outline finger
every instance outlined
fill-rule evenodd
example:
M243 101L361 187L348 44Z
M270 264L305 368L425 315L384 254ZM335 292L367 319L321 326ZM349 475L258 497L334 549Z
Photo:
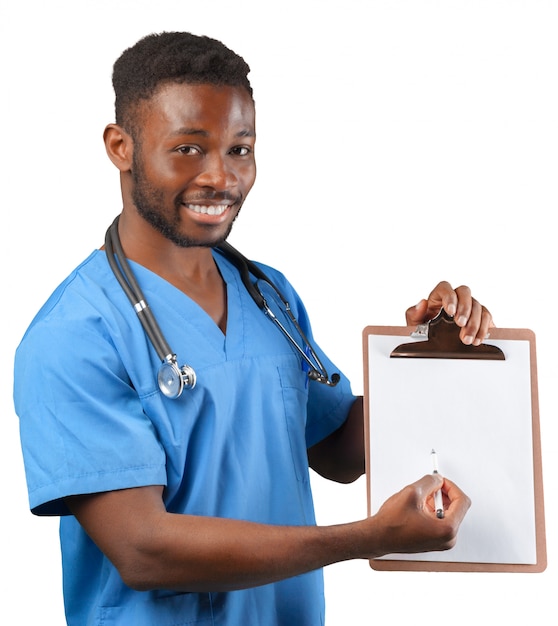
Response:
M478 301L472 299L469 313L466 319L465 314L464 313L456 323L462 327L460 331L460 338L463 343L467 345L479 345L484 337L478 338L482 317L482 310L483 308Z
M454 316L457 310L458 301L458 297L456 293L449 282L445 281L440 281L428 296L428 319L431 319L437 315L442 307L449 315Z
M449 315L455 315L457 308L458 298L450 283L446 281L441 281L431 292L427 299L423 299L416 305L407 309L406 314L407 325L415 325L425 323L437 316L442 306Z
M429 475L425 476L424 481L423 495L424 499L423 504L423 509L427 511L431 515L437 516L437 504L436 500L437 494L442 490L444 479L439 473L434 473Z
M443 480L442 490L447 500L448 504L445 513L446 518L451 517L460 524L471 505L471 500L457 485L445 477Z
M432 498L435 492L443 488L444 478L439 474L432 473L424 476L412 485L417 493L420 500L420 504L424 505L428 500Z
M490 328L494 326L491 313L482 305L473 298L470 316L466 323L462 328L460 332L460 337L464 344L478 346L487 338Z
M433 311L437 314L440 308L444 309L448 315L455 317L458 311L459 300L458 295L449 282L445 281L441 281L430 294L429 298Z
M495 324L491 313L486 307L482 306L481 322L477 336L481 341L487 338L489 335L490 328L494 328Z
M473 301L470 288L464 285L461 285L455 289L456 305L454 317L455 322L458 326L463 327L467 324L472 313Z

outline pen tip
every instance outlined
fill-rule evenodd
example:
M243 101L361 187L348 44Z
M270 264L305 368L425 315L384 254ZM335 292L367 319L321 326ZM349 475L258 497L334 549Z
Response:
M435 449L432 449L431 452L431 454L436 454Z

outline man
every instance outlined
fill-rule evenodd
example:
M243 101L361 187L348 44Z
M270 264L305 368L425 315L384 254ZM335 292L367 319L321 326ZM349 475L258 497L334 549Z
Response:
M115 64L116 123L107 125L104 135L107 154L120 173L123 207L116 229L126 258L164 334L179 354L186 354L196 374L196 385L173 400L158 391L156 371L160 361L101 250L95 251L54 293L29 327L16 356L15 400L20 422L31 509L38 515L60 515L67 624L174 625L178 624L269 625L314 625L324 623L322 566L344 560L451 548L469 504L467 496L449 480L427 475L390 498L373 518L331 527L315 526L308 466L334 481L351 482L364 473L362 400L354 397L343 374L335 386L308 379L308 365L251 299L234 264L213 249L225 240L255 180L255 111L246 63L218 41L185 33L166 33L146 37L124 53ZM408 325L425 322L443 307L458 321L463 342L479 344L492 323L490 313L470 296L469 288L440 283L428 298L406 312ZM288 281L274 269L263 268L289 301L303 332L313 341L304 307ZM432 495L442 488L446 508L444 520L435 517ZM328 373L337 371L327 357L315 348Z

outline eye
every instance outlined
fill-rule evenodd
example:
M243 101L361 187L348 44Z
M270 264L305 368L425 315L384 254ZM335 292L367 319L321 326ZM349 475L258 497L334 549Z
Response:
M247 156L252 153L252 148L248 146L235 146L231 151L232 154L236 156L240 156L242 157Z
M176 148L176 151L181 154L186 155L197 155L201 153L200 149L194 146L190 145L181 145Z

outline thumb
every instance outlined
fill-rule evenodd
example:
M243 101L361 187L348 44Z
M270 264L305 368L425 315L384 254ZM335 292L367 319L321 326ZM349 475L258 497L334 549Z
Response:
M419 303L412 307L408 308L405 314L407 326L417 325L425 323L428 319L427 315L428 307L428 302L426 299L422 299Z

